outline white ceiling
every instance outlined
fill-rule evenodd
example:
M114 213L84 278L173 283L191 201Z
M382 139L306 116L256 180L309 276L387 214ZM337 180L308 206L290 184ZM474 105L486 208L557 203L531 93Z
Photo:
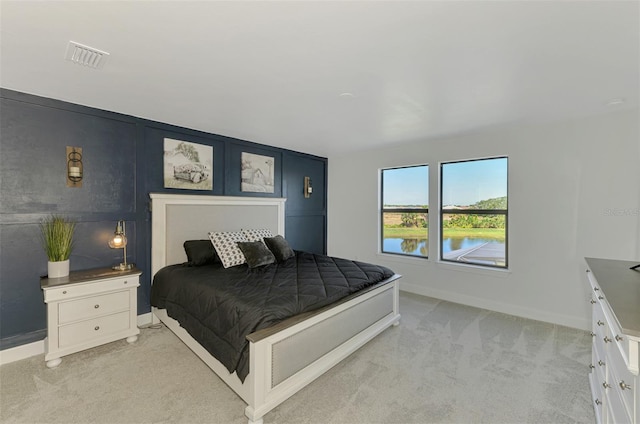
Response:
M281 2L147 1L44 1L2 1L0 5L1 27L0 83L2 87L223 135L324 156L407 141L426 140L503 125L544 122L590 116L614 110L638 107L640 72L640 10L639 1L358 1ZM64 60L68 41L72 40L111 53L103 69L93 70ZM613 98L626 99L621 105L606 105Z

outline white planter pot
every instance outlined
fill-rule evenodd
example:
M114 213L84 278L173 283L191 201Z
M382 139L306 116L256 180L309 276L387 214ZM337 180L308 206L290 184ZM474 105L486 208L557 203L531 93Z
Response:
M65 260L67 261L48 262L48 278L56 278L65 277L69 275L69 260Z

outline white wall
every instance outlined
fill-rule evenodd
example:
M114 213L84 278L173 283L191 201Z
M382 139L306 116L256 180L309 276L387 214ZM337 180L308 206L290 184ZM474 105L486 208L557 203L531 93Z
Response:
M585 267L583 256L640 260L640 142L638 110L615 113L583 120L542 125L517 126L444 140L406 143L387 148L329 157L328 253L333 256L353 258L385 265L404 276L400 287L407 291L507 313L584 329L590 328L589 292L583 276ZM437 208L439 161L486 157L496 155L509 155L509 271L472 268L437 261ZM422 163L430 164L430 226L432 233L429 242L430 260L379 254L378 180L380 168Z

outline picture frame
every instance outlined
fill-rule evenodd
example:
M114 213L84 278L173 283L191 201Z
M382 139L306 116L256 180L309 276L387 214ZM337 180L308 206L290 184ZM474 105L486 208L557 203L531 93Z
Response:
M241 152L241 192L264 193L275 193L275 158L270 156L265 156L247 152Z
M199 190L213 190L213 146L206 145L168 138L164 138L164 188Z

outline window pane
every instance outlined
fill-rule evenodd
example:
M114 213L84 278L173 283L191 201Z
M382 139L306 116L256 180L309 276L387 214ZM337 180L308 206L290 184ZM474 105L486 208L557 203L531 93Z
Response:
M506 215L448 214L444 213L442 221L442 259L447 260L469 263L502 267L506 266Z
M382 170L382 175L381 248L382 252L427 257L428 253L428 165L415 166Z
M418 166L382 170L382 190L383 196L382 203L384 209L391 208L411 207L418 206L422 207L428 205L428 165Z
M463 162L447 163L442 165L442 201L443 209L460 208L470 207L476 209L507 209L507 158L490 159L467 161Z
M382 251L388 253L397 253L411 255L428 257L428 213L403 213L383 212L383 233L382 237L383 241Z

